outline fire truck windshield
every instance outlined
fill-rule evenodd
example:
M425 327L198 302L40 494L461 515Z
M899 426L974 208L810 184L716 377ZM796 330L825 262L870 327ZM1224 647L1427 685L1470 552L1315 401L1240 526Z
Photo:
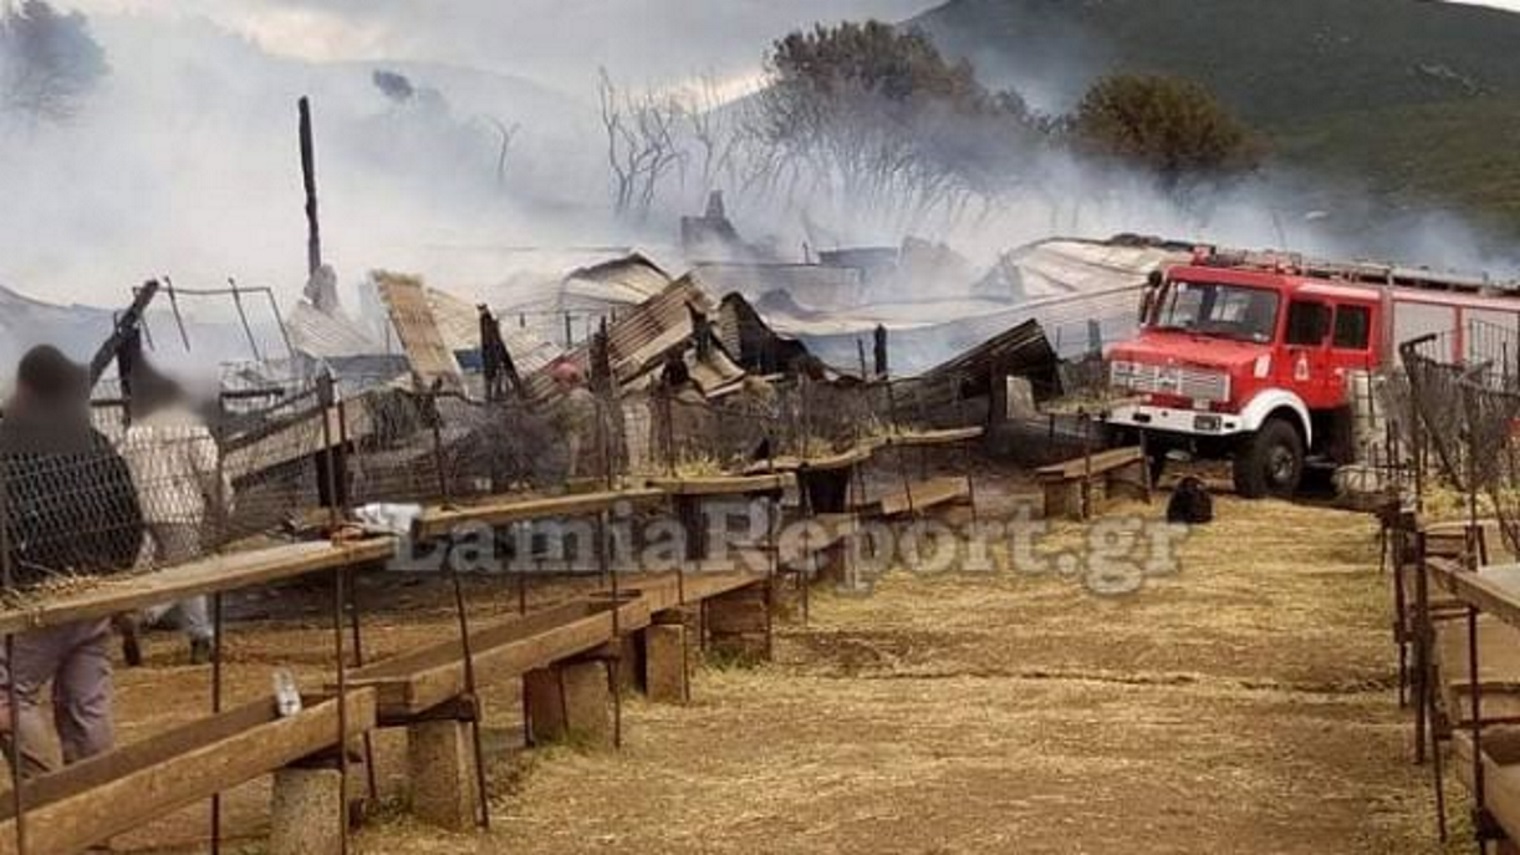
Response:
M1273 290L1215 283L1174 281L1169 284L1155 313L1152 329L1184 331L1196 334L1262 343L1270 343L1274 336L1279 298Z

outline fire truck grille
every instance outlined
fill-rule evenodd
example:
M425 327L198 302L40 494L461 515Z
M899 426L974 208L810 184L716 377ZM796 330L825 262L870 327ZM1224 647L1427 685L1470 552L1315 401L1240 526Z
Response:
M1144 394L1158 394L1188 398L1209 402L1223 402L1229 399L1229 377L1225 373L1204 369L1115 361L1111 367L1111 382L1117 388Z

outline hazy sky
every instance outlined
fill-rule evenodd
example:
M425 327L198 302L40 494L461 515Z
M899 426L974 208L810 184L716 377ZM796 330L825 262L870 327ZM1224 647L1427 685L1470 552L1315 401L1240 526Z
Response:
M60 5L94 13L124 11L205 17L255 40L265 50L315 60L380 59L438 61L527 76L571 92L590 92L599 65L605 65L618 79L651 83L709 73L727 77L755 70L766 42L797 27L821 21L868 17L898 20L935 5L934 0L507 0L450 0L245 0L65 0Z

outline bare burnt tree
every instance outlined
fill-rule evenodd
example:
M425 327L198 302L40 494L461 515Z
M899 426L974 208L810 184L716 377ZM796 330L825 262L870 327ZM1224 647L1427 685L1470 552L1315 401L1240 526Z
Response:
M43 0L27 0L16 6L7 5L0 14L0 94L6 109L37 121L63 122L75 116L84 98L110 71L103 49L90 34L86 19L79 13L61 14Z
M686 110L674 96L653 93L631 94L620 91L606 70L601 69L598 89L600 113L606 136L608 162L613 184L613 208L618 215L647 214L658 196L661 185L673 172L684 165L687 156L680 137L681 123Z
M743 148L743 103L726 102L721 93L716 80L710 75L704 75L684 106L684 114L688 131L698 154L700 165L700 183L698 198L704 198L719 185L720 176L732 176L733 167Z
M895 211L909 228L936 216L952 224L978 205L986 216L994 207L993 201L1019 185L1027 159L1022 154L1039 141L1037 129L1022 101L1013 95L991 93L977 81L969 65L948 63L923 36L874 22L795 33L776 43L769 57L770 85L757 96L752 138L773 151L755 160L757 184L788 199L825 193L880 210Z
M496 132L499 140L496 162L496 182L499 189L504 188L509 153L512 145L520 129L520 123L514 123L509 126L500 120L492 116L481 114L480 119L488 125Z

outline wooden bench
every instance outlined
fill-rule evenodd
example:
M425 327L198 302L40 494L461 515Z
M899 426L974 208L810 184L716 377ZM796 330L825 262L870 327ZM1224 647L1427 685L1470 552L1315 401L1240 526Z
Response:
M1037 469L1036 478L1043 488L1045 497L1045 513L1047 518L1062 517L1078 521L1088 519L1109 495L1121 484L1144 488L1145 460L1141 449L1135 446L1103 451Z
M271 697L149 737L26 782L22 787L28 855L78 852L259 777L276 773L274 838L269 851L284 854L335 852L347 811L335 771L325 770L321 798L309 798L310 777L291 767L299 761L339 749L337 699L309 697L300 713L281 718ZM376 695L371 689L350 690L345 709L346 743L375 727ZM0 807L0 854L16 852L15 818L10 797ZM285 790L298 787L308 791L295 799Z

